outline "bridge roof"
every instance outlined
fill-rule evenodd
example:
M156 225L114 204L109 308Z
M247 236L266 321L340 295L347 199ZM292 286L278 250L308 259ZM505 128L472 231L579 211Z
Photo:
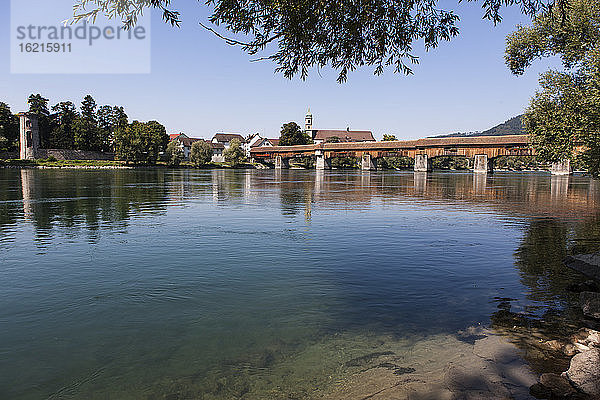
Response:
M304 152L319 150L330 151L341 150L354 151L385 150L433 148L474 147L520 146L529 145L529 135L506 135L504 136L451 137L447 138L431 138L403 141L360 142L332 143L326 143L313 145L293 146L280 146L256 148L251 150L252 153L281 153Z

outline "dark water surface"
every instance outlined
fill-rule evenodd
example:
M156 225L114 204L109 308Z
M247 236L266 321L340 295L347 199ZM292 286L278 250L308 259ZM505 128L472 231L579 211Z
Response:
M164 170L112 171L6 170L0 170L0 399L52 399L305 398L345 373L344 362L381 340L417 341L430 335L451 334L470 325L489 325L502 301L510 301L511 309L534 319L554 315L577 318L574 298L563 289L583 278L561 266L565 255L600 248L600 184L583 176L555 177L546 174L498 173L492 176L455 173L268 171L168 171Z

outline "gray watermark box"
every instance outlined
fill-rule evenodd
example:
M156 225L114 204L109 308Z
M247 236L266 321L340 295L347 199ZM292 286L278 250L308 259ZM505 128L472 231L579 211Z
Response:
M73 13L73 0L11 0L11 72L29 74L142 74L151 72L151 18L149 10L139 18L136 26L128 30L124 29L120 20L109 20L100 14L95 21L81 21L76 24L71 24Z

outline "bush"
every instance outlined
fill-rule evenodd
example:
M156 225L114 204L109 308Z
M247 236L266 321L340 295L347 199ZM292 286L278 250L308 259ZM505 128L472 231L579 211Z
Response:
M166 160L169 166L179 166L184 159L184 152L181 148L178 141L175 140L170 142L167 146L166 153Z
M407 157L384 157L378 160L378 167L384 169L410 169L414 167L414 159Z
M432 167L435 169L458 170L465 170L469 169L469 159L465 157L459 156L440 156L432 159Z
M246 156L244 151L239 140L233 139L230 143L230 147L224 151L224 155L225 161L231 165L232 167L236 167L242 164L246 161Z
M337 158L332 158L331 162L331 166L334 168L341 169L354 169L359 168L359 159L355 157L335 157Z
M190 159L197 167L205 165L211 162L213 154L213 150L211 145L203 140L192 143Z

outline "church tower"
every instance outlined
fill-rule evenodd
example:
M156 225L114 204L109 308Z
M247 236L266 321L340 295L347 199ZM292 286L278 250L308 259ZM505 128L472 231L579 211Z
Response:
M306 114L305 118L305 131L308 132L312 131L313 129L313 117L309 107L307 114Z

